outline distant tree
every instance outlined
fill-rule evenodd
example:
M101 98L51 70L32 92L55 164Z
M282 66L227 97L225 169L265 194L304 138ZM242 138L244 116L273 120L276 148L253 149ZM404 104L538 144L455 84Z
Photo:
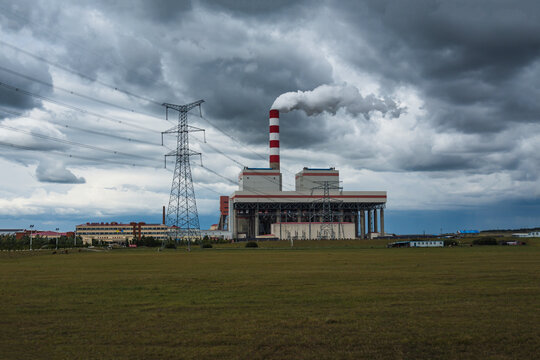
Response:
M458 242L456 240L452 239L445 239L444 242L444 246L446 247L453 246L451 247L458 246Z
M472 241L473 245L498 245L497 241L495 238L491 237L481 237L483 238L479 238Z

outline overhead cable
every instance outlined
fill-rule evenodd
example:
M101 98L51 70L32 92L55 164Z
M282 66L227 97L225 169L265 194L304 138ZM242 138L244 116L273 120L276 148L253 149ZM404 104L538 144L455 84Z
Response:
M111 132L103 132L71 125L64 122L56 121L58 120L52 121L49 117L46 121L55 125L65 128L83 132L113 138L123 140L130 142L134 142L149 145L162 147L161 144L135 138L125 137L116 134ZM23 113L10 110L0 107L0 111L7 114L13 115L18 117L36 120L24 115Z
M103 148L95 146L72 141L58 138L34 132L16 128L6 125L0 124L0 128L3 128L12 131L27 134L31 136L47 140L88 149L100 151L110 153L115 155L119 155L138 158L150 160L155 161L156 159L143 156L131 154L110 149Z
M16 92L42 100L73 110L86 114L90 115L116 123L120 124L134 127L143 130L161 134L160 132L154 129L145 127L134 123L123 120L116 119L108 116L103 115L71 105L37 94L19 88L5 83L0 81L0 86Z
M73 74L81 78L95 82L101 85L109 88L115 91L123 93L129 96L133 97L152 103L161 107L161 103L156 101L153 99L144 96L138 95L130 91L119 88L116 86L107 83L100 80L96 77L89 76L84 74L80 72L59 64L51 61L42 57L31 53L12 44L6 42L0 39L1 44L35 59L46 63L52 66L62 70Z
M36 82L49 87L55 90L59 90L66 93L77 96L81 98L89 100L106 105L114 107L133 113L137 113L141 115L151 117L157 119L161 121L168 121L164 119L151 114L147 114L142 112L119 105L103 100L90 96L86 95L58 86L52 84L46 81L35 78L5 67L0 65L0 70L11 74L31 81Z

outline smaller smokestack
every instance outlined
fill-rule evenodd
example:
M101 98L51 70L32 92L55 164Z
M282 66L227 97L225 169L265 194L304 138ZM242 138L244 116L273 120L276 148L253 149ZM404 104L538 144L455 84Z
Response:
M163 206L162 211L162 224L166 224L166 211L165 206Z
M270 152L269 157L269 162L270 168L278 170L280 169L280 154L279 150L280 146L279 139L279 110L273 109L269 113L269 148Z

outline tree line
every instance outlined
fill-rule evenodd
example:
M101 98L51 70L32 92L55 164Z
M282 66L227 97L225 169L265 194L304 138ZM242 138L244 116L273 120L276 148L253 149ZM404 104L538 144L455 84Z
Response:
M14 234L5 234L0 236L0 250L30 250L30 236L26 234L18 239ZM57 238L48 238L35 235L37 236L32 236L32 249L56 249ZM77 237L71 236L60 236L58 239L58 248L65 248L82 247L83 245L82 239L78 236Z

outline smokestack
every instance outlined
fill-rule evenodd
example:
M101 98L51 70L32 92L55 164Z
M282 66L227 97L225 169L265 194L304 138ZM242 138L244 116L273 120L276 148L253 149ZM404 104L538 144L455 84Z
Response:
M279 140L279 110L272 109L269 113L269 147L270 153L269 158L270 168L278 170L280 169Z
M166 213L165 206L163 206L162 211L162 224L166 224Z

